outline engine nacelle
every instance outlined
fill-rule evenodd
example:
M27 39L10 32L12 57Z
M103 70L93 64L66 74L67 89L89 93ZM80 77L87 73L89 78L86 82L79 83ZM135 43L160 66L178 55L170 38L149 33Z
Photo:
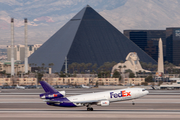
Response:
M109 106L109 101L107 100L103 100L105 101L101 101L96 104L99 106Z

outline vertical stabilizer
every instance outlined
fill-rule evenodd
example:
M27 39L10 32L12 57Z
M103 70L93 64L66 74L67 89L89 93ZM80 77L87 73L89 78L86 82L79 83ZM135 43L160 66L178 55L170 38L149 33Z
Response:
M44 81L40 81L40 85L41 84L43 88L46 93L54 93L59 92L55 89L50 85L46 82Z

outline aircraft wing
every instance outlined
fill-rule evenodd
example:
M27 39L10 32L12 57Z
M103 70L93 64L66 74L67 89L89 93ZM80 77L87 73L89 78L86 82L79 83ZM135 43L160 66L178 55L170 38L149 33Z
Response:
M75 101L72 103L95 103L100 101L97 100L86 100L82 101Z

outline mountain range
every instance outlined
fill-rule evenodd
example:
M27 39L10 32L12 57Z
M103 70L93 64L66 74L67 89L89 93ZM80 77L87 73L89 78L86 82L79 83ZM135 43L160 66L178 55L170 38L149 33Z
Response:
M180 0L42 0L0 0L0 45L10 45L11 37L11 32L10 19L12 16L15 20L15 44L24 44L24 26L23 19L26 18L28 19L28 44L42 44L58 30L76 14L87 5L89 5L119 30L122 32L127 29L160 29L164 30L168 27L180 27Z

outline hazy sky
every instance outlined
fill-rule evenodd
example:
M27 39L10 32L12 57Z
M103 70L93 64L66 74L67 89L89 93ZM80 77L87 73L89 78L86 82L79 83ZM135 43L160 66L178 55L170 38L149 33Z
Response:
M10 19L12 16L15 20L15 44L24 44L24 26L23 19L28 17L28 43L30 44L43 43L74 16L76 14L88 4L118 29L119 29L122 33L124 29L164 29L167 27L176 26L180 25L180 0L0 0L0 45L10 45L11 35L10 23Z

